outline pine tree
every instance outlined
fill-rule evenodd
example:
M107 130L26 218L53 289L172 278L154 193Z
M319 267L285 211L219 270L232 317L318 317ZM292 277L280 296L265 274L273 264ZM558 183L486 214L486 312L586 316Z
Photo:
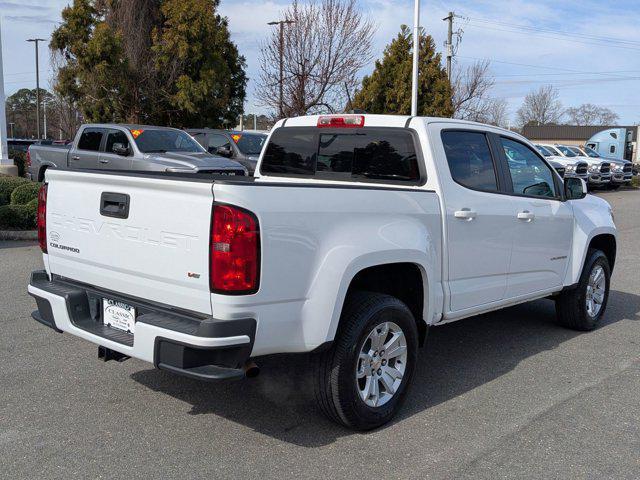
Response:
M146 123L190 127L233 125L242 111L246 88L245 61L231 41L226 18L216 13L219 0L76 0L62 11L63 23L53 32L50 48L62 57L63 65L58 69L56 93L77 103L88 121Z
M411 110L412 51L412 33L406 25L402 25L400 33L385 49L382 60L377 60L372 75L364 77L361 88L354 97L352 104L353 108L365 110L369 113L409 115ZM436 52L433 38L429 35L420 34L420 43L418 94L418 114L422 116L451 117L453 113L450 84L445 71L441 64L441 55Z

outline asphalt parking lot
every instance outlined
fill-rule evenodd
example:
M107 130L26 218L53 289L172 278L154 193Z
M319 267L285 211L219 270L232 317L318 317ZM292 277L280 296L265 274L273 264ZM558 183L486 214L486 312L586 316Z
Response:
M324 419L316 408L309 387L305 356L275 356L261 361L262 374L256 379L224 384L205 384L161 372L138 360L102 363L97 357L97 347L67 334L57 334L29 318L35 304L25 291L30 271L42 266L36 244L0 242L0 360L0 454L3 478L290 478L294 477L329 478L640 478L640 190L601 193L612 204L620 234L617 260L604 326L585 335L555 326L553 302L544 300L432 329L427 346L422 352L414 383L401 415L389 426L368 434L352 433Z

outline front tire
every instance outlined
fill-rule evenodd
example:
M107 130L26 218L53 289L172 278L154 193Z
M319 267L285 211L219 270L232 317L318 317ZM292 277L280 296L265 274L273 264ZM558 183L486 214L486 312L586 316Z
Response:
M557 321L560 325L574 330L589 331L597 327L605 311L609 295L610 281L610 267L607 257L601 250L589 249L577 288L561 293L556 300Z
M320 408L330 419L347 427L358 430L370 430L387 423L397 412L406 394L417 361L418 335L415 319L407 306L395 297L371 292L355 292L349 296L345 302L338 331L332 348L315 356L315 393Z

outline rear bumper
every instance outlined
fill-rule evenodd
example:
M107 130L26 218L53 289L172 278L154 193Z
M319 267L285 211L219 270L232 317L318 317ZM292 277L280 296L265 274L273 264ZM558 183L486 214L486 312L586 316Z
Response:
M212 381L244 377L243 366L250 357L255 337L256 320L248 318L229 320L221 320L187 312L179 312L162 305L149 303L60 278L49 279L46 271L34 271L28 289L29 294L35 298L38 308L32 315L34 319L58 332L67 332L96 344L132 357L152 363L158 368L201 380ZM136 307L138 313L133 335L102 325L102 297L122 301Z

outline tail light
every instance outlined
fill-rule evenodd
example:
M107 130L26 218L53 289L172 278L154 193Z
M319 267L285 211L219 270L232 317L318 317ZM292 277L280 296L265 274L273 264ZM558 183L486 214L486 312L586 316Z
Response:
M46 221L46 210L47 194L48 184L44 183L41 187L38 194L37 219L37 225L38 239L40 247L43 253L48 253L47 244Z
M318 118L317 127L324 128L360 128L364 127L365 117L362 115L342 115L340 116L321 116Z
M31 161L30 154L29 150L27 150L25 158L25 163L27 168L31 166Z
M259 281L260 245L259 226L258 221L254 214L244 209L235 206L219 204L213 204L212 221L210 243L210 290L215 293L230 294L246 294L255 293L258 289Z

